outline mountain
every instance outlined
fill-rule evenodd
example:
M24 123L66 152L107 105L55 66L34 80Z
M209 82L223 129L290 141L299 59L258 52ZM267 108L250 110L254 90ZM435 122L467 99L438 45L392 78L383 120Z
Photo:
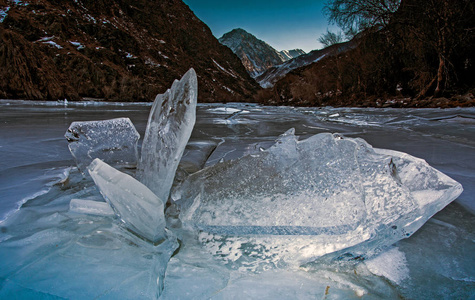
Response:
M230 49L219 43L210 30L181 0L148 1L144 0L61 0L37 0L33 1L17 0L0 0L0 98L46 99L53 100L61 99L78 100L88 97L120 101L152 101L157 93L162 93L192 66L198 74L199 88L198 100L202 102L249 101L259 88Z
M318 61L325 57L328 57L349 50L355 46L355 42L347 42L343 43L330 46L321 50L314 50L308 53L296 56L296 57L285 62L279 65L269 68L254 79L264 88L271 88L277 81L281 79L287 74L291 71L301 67L303 67Z
M255 77L271 67L282 63L286 60L284 56L267 43L257 38L253 35L242 29L238 28L231 31L223 35L219 40L222 44L227 46L241 59L242 63L248 72L252 77Z
M298 57L298 56L306 54L306 53L304 50L300 49L294 49L292 50L284 50L279 52L285 59L286 61Z

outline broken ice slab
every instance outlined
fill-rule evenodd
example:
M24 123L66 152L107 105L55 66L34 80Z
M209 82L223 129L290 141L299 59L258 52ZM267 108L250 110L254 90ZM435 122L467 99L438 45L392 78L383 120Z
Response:
M288 261L301 263L335 251L346 251L355 256L364 255L369 251L389 245L412 234L434 214L458 197L462 190L461 185L428 165L425 161L399 152L374 149L362 139L352 139L326 133L318 134L299 142L291 130L279 138L276 144L267 150L232 161L218 164L204 169L188 177L174 196L181 210L180 217L181 221L210 235L200 239L212 250L235 245L239 254L231 253L235 258L251 252L259 253L268 259L278 257ZM248 250L253 247L262 252Z
M164 202L160 199L144 185L132 177L117 170L103 162L99 159L95 159L88 168L90 174L101 193L106 200L112 207L119 217L130 230L154 243L158 242L165 238L165 229Z
M306 146L310 143L299 144L291 131L281 137L276 145L265 151L230 162L221 163L193 174L184 183L181 190L181 202L187 200L183 208L189 205L197 208L186 212L188 216L192 211L192 222L204 226L247 226L256 230L269 226L295 226L315 228L331 226L344 226L357 227L365 215L363 191L356 158L354 154L356 145L347 140L337 141L330 135L317 136L318 141L314 142L312 146ZM313 154L319 152L321 157L314 159ZM343 213L345 218L339 218Z
M202 169L210 156L219 144L214 141L192 141L187 144L179 165L180 168L185 171L189 174L196 172Z
M175 80L171 88L164 93L157 96L150 112L143 143L141 157L138 167L137 178L166 203L172 186L176 171L186 145L189 139L195 123L196 117L196 109L198 88L195 70L191 69L182 77L181 81Z
M73 122L68 129L65 136L69 143L68 147L75 160L77 165L81 172L85 171L87 167L95 158L99 158L109 164L117 166L135 167L137 163L138 159L137 143L140 136L129 118L119 118L109 120L95 121Z
M94 200L72 199L70 202L70 211L78 213L95 215L106 216L114 216L115 214L113 210L109 204L105 202L96 201Z

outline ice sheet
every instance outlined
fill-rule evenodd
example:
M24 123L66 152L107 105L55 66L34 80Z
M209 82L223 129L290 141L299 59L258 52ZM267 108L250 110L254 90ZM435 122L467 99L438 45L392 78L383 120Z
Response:
M210 250L184 229L172 228L180 239L180 248L169 261L169 254L162 256L169 262L164 280L165 287L163 296L167 299L185 299L197 294L203 299L219 299L246 296L261 296L270 290L275 291L275 299L302 297L360 299L358 295L373 299L470 299L475 297L474 282L475 250L473 226L475 217L457 203L475 207L475 166L466 162L475 161L474 126L462 118L442 119L451 116L475 116L475 109L376 109L264 107L246 104L232 103L228 104L199 104L197 108L197 124L190 140L222 141L205 165L214 165L222 158L227 161L269 148L277 136L293 126L301 140L321 132L339 132L348 137L362 137L375 147L398 150L421 158L463 184L464 191L456 202L447 206L410 237L394 244L404 256L410 277L397 284L373 273L359 260L321 260L293 269L280 265L270 256L267 264L248 259L242 266L231 260L231 255L220 258L211 252L262 254L251 244L242 244L241 249L213 235L202 233L199 238L215 237L214 250ZM32 197L0 225L0 257L9 259L0 259L0 298L10 299L15 298L91 298L152 299L156 296L157 278L152 272L153 252L144 241L121 226L120 219L68 212L71 199L97 199L101 196L90 179L84 179L74 167L66 184L52 185L46 193ZM88 102L68 102L67 107L62 102L40 102L7 100L0 102L0 189L0 201L7 212L26 196L35 194L43 188L40 177L49 169L54 168L60 173L74 164L62 134L72 122L129 117L143 136L151 104ZM227 115L208 111L218 107L250 111L239 115L236 124L225 124L224 119ZM361 125L326 120L328 116L337 113L343 118L361 119ZM175 251L177 244L170 242L166 251ZM306 247L308 253L322 249ZM46 177L55 179L54 171ZM365 125L364 121L381 126ZM240 261L247 257L241 254Z

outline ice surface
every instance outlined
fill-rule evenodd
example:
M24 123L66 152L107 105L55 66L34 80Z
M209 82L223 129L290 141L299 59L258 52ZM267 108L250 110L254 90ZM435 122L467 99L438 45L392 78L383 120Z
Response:
M116 165L132 167L136 167L138 154L137 149L137 143L140 136L129 118L119 118L115 119L100 121L95 121L73 122L68 129L65 136L69 143L69 148L80 170L84 172L89 164L96 158L98 158L112 165Z
M164 206L163 201L159 198L144 185L132 177L117 170L103 162L99 159L95 159L88 168L90 174L101 193L117 214L129 229L141 236L155 243L165 238L165 229Z
M182 78L179 82L177 79L166 93L157 95L150 113L142 147L141 158L139 164L137 177L143 183L161 199L165 202L167 201L173 182L176 171L186 145L191 135L196 120L197 88L197 78L194 69L190 69Z
M475 299L475 230L475 165L466 162L475 161L475 127L468 117L475 118L475 108L432 109L305 108L273 107L233 103L223 104L198 104L197 109L197 123L190 141L221 141L205 165L214 165L222 158L227 161L240 158L245 154L261 155L260 148L267 149L273 145L277 135L294 126L301 140L321 132L340 132L348 137L362 137L375 147L393 149L423 158L430 164L463 184L464 191L459 198L434 216L412 236L394 243L397 251L385 248L369 267L363 259L344 260L322 257L309 264L287 267L281 263L283 257L300 259L303 254L314 257L318 254L341 249L337 257L353 252L343 249L349 243L345 236L285 235L220 235L204 231L199 233L186 227L170 227L180 240L179 251L176 239L170 238L156 247L122 226L119 218L69 212L71 199L103 199L89 175L85 178L73 167L64 182L62 172L74 164L63 135L71 120L97 120L129 116L140 133L145 130L151 103L69 102L66 108L63 101L42 102L11 100L0 100L0 214L9 215L0 225L0 258L0 285L0 299L156 299L157 283L166 285L161 299L239 299L243 298L302 299L360 299L359 294L369 299ZM415 190L411 192L415 202L433 205L424 194L443 194L443 190ZM218 107L251 112L237 116L237 123L230 125L224 122L229 113L212 111ZM403 170L399 169L398 177L404 182ZM400 154L393 154L394 165ZM327 117L337 113L341 116L333 118Z
M78 213L82 213L95 215L108 216L114 216L115 214L113 210L109 204L105 202L101 202L92 200L72 199L70 203L70 211Z
M331 252L352 257L370 255L374 250L391 244L412 234L433 215L457 197L462 191L461 185L443 174L432 168L424 161L403 153L373 148L362 139L345 138L327 133L318 134L299 142L292 129L279 138L276 144L267 150L232 161L218 164L191 175L172 198L177 199L181 210L180 220L210 234L200 236L201 240L211 248L220 249L220 255L236 260L246 251L242 245L257 250L261 244L267 246L259 251L266 259L279 256L285 260L301 263ZM223 255L222 248L232 244L229 249L235 249Z
M202 169L210 156L217 147L218 143L211 141L195 141L187 143L185 150L178 166L176 172L172 188L172 191L176 189L189 175L198 171Z

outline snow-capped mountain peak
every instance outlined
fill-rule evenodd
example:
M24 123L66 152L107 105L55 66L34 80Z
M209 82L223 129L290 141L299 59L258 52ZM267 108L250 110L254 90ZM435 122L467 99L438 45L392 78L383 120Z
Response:
M278 51L268 44L243 29L239 28L231 31L223 35L219 40L223 44L229 47L241 60L247 71L253 78L258 76L268 69L274 66L279 65L286 61L306 52L301 49Z

